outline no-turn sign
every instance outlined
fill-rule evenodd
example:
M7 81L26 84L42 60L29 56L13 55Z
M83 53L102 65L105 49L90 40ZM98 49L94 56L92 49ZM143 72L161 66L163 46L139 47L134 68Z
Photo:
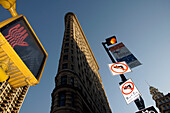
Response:
M120 89L127 103L128 104L132 102L138 98L139 98L140 94L141 95L135 86L131 79L128 79L128 80L121 85L120 84Z
M118 63L108 64L109 68L111 71L113 75L123 74L124 73L131 72L131 70L126 63L127 62L120 62Z
M134 84L133 83L129 81L129 82L124 83L124 84L121 89L121 90L124 95L128 95L133 92L134 88Z

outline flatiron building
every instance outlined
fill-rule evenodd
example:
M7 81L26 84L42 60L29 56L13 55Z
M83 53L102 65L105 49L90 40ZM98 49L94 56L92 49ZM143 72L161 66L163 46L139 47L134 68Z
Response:
M105 93L101 78L99 74L99 67L97 62L92 51L83 31L75 14L70 12L65 15L65 29L63 41L58 68L58 70L57 74L55 78L55 87L51 95L52 95L52 100L51 109L50 113L112 113Z

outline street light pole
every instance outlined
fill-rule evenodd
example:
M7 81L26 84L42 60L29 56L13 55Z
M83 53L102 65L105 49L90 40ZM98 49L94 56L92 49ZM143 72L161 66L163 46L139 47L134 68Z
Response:
M116 63L116 62L110 53L108 48L105 46L106 42L102 42L102 44L110 58L112 62L112 63ZM120 85L126 81L127 80L125 76L123 75L125 74L120 74L120 75L122 82L119 83Z
M139 110L146 108L145 107L144 101L140 95L140 99L137 99L134 101L136 105ZM102 42L102 44L110 58L113 63L117 63L116 62L110 53L108 48L105 46L106 42ZM123 81L119 82L119 86L120 85L126 81L127 80L125 76L123 75L125 74L120 74L121 80Z

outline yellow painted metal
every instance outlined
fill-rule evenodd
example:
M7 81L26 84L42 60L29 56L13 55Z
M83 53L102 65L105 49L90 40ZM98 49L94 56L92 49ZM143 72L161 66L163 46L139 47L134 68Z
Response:
M8 65L9 59L8 61L4 60L5 61L1 61L0 64L0 82L2 82L6 81L9 77L9 75L5 73L7 72L9 68L8 69L9 66ZM0 55L3 56L4 56L4 54ZM1 51L1 53L2 53L2 52Z
M0 23L0 28L17 19L21 17L23 17L27 23L39 44L43 50L46 56L44 64L38 80L35 77L32 73L24 63L18 55L5 38L1 32L0 33L0 62L10 61L8 62L9 66L7 72L7 73L10 77L10 79L8 81L11 86L15 88L27 85L31 85L29 86L35 85L39 83L45 66L46 60L47 62L47 57L48 55L38 38L34 32L30 25L26 19L23 15L18 15L20 16L13 17L4 21Z
M0 5L1 5L6 9L8 9L13 17L18 15L16 11L16 0L0 0Z
M8 76L0 66L0 82L2 82L6 81L9 77L9 74Z

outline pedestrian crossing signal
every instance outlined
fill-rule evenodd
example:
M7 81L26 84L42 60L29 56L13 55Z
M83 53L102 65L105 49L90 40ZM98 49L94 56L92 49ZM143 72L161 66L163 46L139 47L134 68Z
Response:
M106 39L106 43L109 47L109 45L113 45L113 44L117 43L116 36L112 36L112 37Z
M45 65L47 58L47 53L40 42L30 25L26 19L23 15L18 15L20 16L13 17L4 21L0 23L0 68L1 66L1 62L6 62L2 64L8 67L8 71L5 71L8 76L9 74L9 79L8 81L11 86L15 88L27 85L34 85L38 84L41 78Z

